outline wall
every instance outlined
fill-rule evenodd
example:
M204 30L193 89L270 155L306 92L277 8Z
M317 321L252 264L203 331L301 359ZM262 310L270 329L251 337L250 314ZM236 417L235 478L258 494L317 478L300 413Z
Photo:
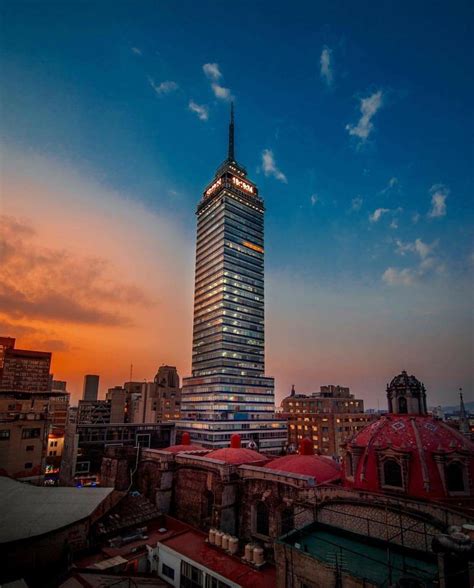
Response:
M318 560L295 549L287 545L277 542L275 545L275 557L277 569L277 584L276 588L299 588L302 582L307 586L313 588L319 588L333 586L340 586L340 588L377 588L374 584L355 578L344 573L341 578L341 583L337 584L337 579L335 571Z

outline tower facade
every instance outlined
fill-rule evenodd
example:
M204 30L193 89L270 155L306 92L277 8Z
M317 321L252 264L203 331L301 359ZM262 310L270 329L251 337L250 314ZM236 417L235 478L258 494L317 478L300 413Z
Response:
M394 378L387 386L388 412L392 414L412 414L427 415L426 391L425 386L413 375L409 376L406 371L402 371L399 375Z
M211 448L227 447L232 434L238 432L244 445L256 445L261 451L278 452L286 441L286 423L275 418L273 378L265 376L264 357L265 352L264 319L264 204L256 185L248 179L245 169L236 162L234 154L234 120L232 108L229 129L228 157L218 169L213 180L205 189L197 208L197 231L192 368L192 376L183 380L180 429L188 431L193 441Z

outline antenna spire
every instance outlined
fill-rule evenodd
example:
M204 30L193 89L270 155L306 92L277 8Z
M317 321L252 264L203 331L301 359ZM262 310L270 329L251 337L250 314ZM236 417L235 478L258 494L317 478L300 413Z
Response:
M229 130L228 153L228 159L233 161L235 160L234 149L234 104L232 100L231 105L230 117Z

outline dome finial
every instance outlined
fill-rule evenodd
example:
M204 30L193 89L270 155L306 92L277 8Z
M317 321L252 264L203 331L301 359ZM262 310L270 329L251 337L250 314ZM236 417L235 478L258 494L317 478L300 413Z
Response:
M230 443L230 447L234 449L237 449L241 447L241 439L240 435L236 434L234 434L231 436Z

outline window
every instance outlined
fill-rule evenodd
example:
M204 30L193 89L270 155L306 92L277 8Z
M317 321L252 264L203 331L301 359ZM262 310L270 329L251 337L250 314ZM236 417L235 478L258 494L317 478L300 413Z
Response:
M407 414L407 401L405 397L399 397L398 400L398 410L399 414Z
M186 562L182 560L181 565L181 579L180 588L201 588L203 585L203 572L197 568Z
M206 575L206 582L205 584L206 588L229 588L231 587L227 584L221 581L216 578L209 575Z
M353 460L352 455L351 453L347 453L345 459L346 472L346 476L351 477L354 475L353 466Z
M269 535L269 513L267 505L263 501L258 501L256 508L256 533L267 536Z
M174 580L175 572L175 570L169 566L164 563L162 565L162 574L172 580Z
M284 508L281 513L281 532L283 536L289 533L295 529L294 521L294 513L292 508Z
M26 464L25 462L24 469L31 469L33 466L32 462L27 462Z
M5 429L1 429L3 430L0 430L0 440L9 440L10 438L10 430Z
M453 461L447 465L445 474L448 492L465 492L464 473L464 468L462 463L458 461Z
M383 467L384 481L384 485L393 487L402 488L403 486L402 470L400 464L394 459L388 459L384 461Z
M22 431L22 439L30 439L39 438L41 433L41 429L39 428L27 428Z
M26 450L27 452L31 451L34 451L34 445L28 445L26 446Z
M206 490L206 511L205 516L210 519L212 516L212 511L214 507L214 495L210 490Z

